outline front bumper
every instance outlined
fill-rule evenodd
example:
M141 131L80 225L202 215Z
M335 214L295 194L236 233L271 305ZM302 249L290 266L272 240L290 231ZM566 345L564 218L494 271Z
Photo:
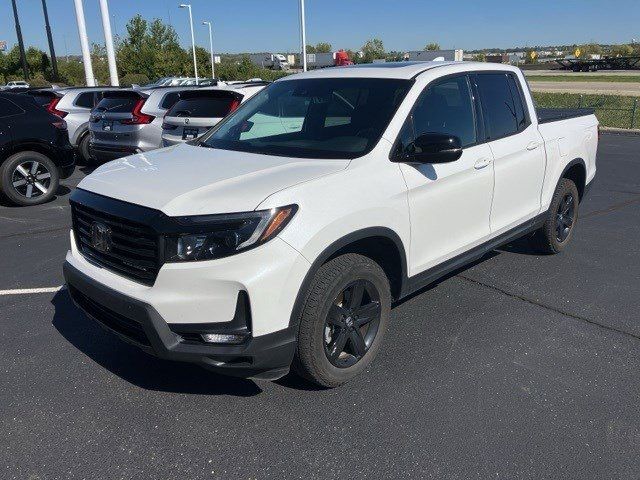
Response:
M194 344L185 340L187 333L177 334L172 328L151 305L114 290L98 282L79 270L67 261L63 268L65 280L71 296L75 303L102 326L126 341L137 346L148 353L165 359L195 363L208 369L235 376L266 379L279 378L287 373L292 360L295 348L295 331L290 328L255 337L249 336L242 344L236 345L206 344ZM179 332L205 332L208 326L200 324L179 324Z

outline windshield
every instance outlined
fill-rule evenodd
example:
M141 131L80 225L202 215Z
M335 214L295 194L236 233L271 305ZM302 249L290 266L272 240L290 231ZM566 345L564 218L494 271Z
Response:
M200 145L222 149L294 157L317 158L353 158L364 155L376 145L390 120L412 84L411 80L351 78L323 78L292 80L276 82L258 93L201 140Z

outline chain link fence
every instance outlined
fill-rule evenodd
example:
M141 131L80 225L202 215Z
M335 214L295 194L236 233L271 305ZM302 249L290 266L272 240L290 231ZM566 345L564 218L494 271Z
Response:
M534 92L533 95L537 105L543 108L593 108L602 126L629 129L640 128L640 111L639 104L640 97L613 95L579 94Z

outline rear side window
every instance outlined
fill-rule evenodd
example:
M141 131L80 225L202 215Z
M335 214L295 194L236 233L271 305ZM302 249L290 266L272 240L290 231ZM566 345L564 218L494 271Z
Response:
M75 105L79 107L91 109L95 107L95 92L84 92L79 95L75 101Z
M526 128L529 124L527 112L526 113L522 92L518 85L520 84L516 79L514 75L508 74L507 77L515 107L516 119L519 132L520 131Z
M416 137L426 133L437 133L454 135L460 138L463 148L476 143L476 131L472 97L467 77L462 76L447 78L429 85L420 96L413 110L413 116L414 128Z
M482 105L484 119L487 130L488 140L493 140L501 138L517 133L519 129L518 124L518 117L508 81L508 75L503 73L491 73L487 74L477 74L476 79Z
M17 115L24 113L23 109L14 103L8 100L4 99L0 99L0 118L2 118Z
M177 101L169 111L166 116L180 117L211 118L220 118L224 117L231 112L233 105L237 105L239 100L229 97L222 97L220 98L208 96L202 96L202 97L182 99Z
M160 108L164 109L168 109L174 105L179 98L179 93L181 92L171 92L167 94L166 94L163 99L160 105Z
M109 96L111 97L106 97L101 100L96 107L96 110L101 110L106 112L117 113L128 113L132 112L135 105L140 98L133 96L119 96L113 97Z
M31 92L30 95L38 105L44 107L48 106L51 101L56 97L53 93L49 92Z

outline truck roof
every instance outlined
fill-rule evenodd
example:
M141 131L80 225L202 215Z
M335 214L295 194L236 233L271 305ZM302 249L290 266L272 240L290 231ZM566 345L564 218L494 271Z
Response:
M483 62L439 61L406 61L402 62L393 62L361 64L349 66L320 69L287 76L280 79L277 81L286 81L291 79L308 78L333 78L340 77L379 78L412 79L424 72L435 68L459 66L463 70L486 70L515 71L519 69L508 65L496 64Z

